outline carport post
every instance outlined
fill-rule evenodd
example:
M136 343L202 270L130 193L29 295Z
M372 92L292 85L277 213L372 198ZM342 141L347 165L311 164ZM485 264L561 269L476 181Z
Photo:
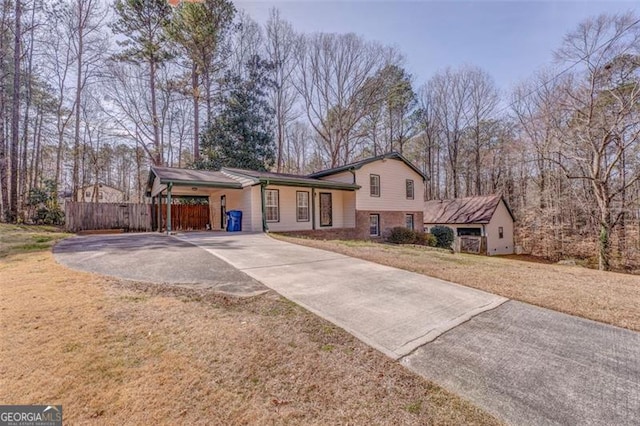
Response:
M173 184L170 181L167 186L167 224L166 228L167 230L167 234L171 233L171 209L172 197L171 193Z
M157 196L158 205L157 216L157 230L158 232L162 232L162 192L160 192Z

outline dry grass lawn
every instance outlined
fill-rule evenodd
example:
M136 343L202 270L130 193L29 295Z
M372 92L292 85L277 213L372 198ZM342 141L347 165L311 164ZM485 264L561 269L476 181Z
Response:
M503 258L451 253L419 246L402 246L361 241L316 240L277 235L276 238L299 244L337 252L358 258L439 278L550 309L634 330L640 332L640 276L593 270L575 266L536 263Z
M19 252L0 257L0 402L5 403L63 404L66 423L133 424L494 424L498 421L470 404L419 377L325 321L274 294L240 300L182 289L128 282L69 270L55 262L49 250ZM0 232L8 230L0 224Z

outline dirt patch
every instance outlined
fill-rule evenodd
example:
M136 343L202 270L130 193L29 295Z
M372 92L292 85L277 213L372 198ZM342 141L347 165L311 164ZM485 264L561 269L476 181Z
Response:
M462 254L453 254L416 247L399 246L362 241L324 241L277 236L276 238L303 245L332 251L362 259L427 275L479 289L512 299L633 330L640 332L640 277L618 273L598 271L575 266L541 264L536 262L515 260L502 257L491 257Z
M336 327L272 293L252 298L238 299L196 290L128 282L70 270L54 262L50 252L18 254L0 260L0 328L3 333L0 349L0 402L62 404L67 423L132 424L271 424L497 424L496 420L472 405L421 378Z

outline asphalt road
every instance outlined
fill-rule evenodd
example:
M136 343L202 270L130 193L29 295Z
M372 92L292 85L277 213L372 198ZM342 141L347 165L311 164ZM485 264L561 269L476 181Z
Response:
M190 243L163 234L145 233L139 234L98 235L79 236L63 240L54 247L54 256L58 262L74 269L114 276L130 280L183 286L200 289L206 289L238 296L250 296L269 290L262 284L206 251Z

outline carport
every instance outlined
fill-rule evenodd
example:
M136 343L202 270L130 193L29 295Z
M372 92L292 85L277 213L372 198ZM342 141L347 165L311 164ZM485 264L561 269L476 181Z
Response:
M208 218L207 223L211 229L222 229L224 225L224 215L226 211L226 194L231 193L240 195L242 191L242 184L217 171L192 170L153 166L149 175L147 196L151 197L152 209L155 213L152 219L152 229L161 232L164 228L167 233L173 232L172 209L177 207L172 204L175 198L202 198L207 200L208 208L206 214ZM218 197L221 197L221 207L219 213L214 207ZM163 221L163 206L166 206L166 217ZM215 220L219 214L221 220ZM224 190L224 195L219 194Z

